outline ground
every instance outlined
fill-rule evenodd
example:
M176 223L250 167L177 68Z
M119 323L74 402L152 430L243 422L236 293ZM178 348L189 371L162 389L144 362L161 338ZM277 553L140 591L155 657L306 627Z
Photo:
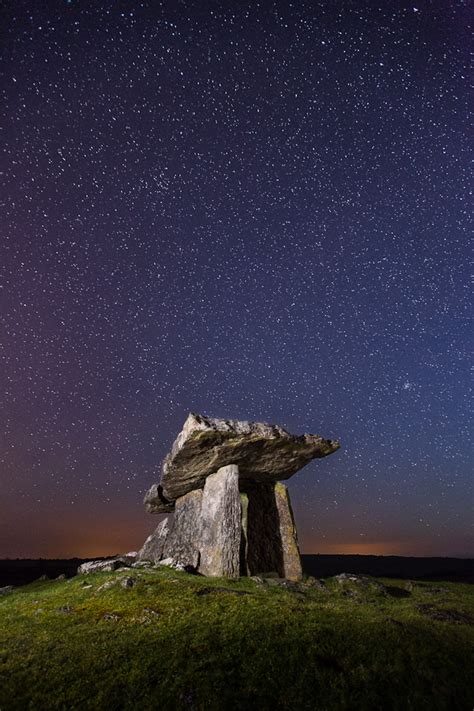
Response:
M158 570L122 570L55 581L38 581L0 596L0 711L58 709L152 709L167 710L288 709L335 710L472 710L474 703L474 686L469 672L474 668L474 588L468 584L396 581L357 576L353 579L337 577L320 582L312 578L287 588L272 577L265 581L209 579L165 568Z

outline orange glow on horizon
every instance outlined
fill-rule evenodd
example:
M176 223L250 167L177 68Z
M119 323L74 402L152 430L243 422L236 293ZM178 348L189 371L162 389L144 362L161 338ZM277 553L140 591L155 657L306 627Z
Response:
M46 516L34 518L25 514L23 520L12 513L0 521L0 558L92 558L113 555L139 549L147 537L164 517L142 515L141 510L131 511L125 506L103 510L100 516L93 510L84 507L51 512ZM362 540L346 532L346 537L341 536L341 532L328 533L327 538L304 535L304 525L301 525L302 535L300 541L301 554L402 556L413 557L450 557L467 558L472 557L470 540L462 533L442 541L419 536L407 531L398 536L396 531L387 532L392 537L378 540L374 534L370 540Z
M302 551L303 554L318 554L345 555L416 555L413 545L410 552L407 551L407 545L400 541L382 542L358 542L330 543L317 544L312 551Z

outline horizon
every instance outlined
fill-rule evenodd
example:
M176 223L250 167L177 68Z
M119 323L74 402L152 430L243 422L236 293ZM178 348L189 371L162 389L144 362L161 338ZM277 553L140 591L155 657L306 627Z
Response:
M349 554L339 554L333 553L329 554L323 553L308 553L300 552L301 556L309 556L354 557L358 556L368 558L372 557L383 558L404 558L415 559L419 558L424 560L435 559L442 559L465 560L469 561L474 559L474 558L461 556L405 556L388 554L390 555L364 554L355 553ZM67 557L51 558L40 557L36 558L18 557L15 558L11 557L0 558L0 562L7 561L32 561L43 560L47 561L64 560L91 560L91 556L73 556L68 558ZM121 553L116 552L110 555L98 556L97 559L105 558L103 559L119 557Z
M111 526L111 522L98 522L88 536L85 532L79 542L67 549L62 547L61 536L56 526L49 534L41 547L38 539L36 545L37 554L32 554L21 549L28 544L15 532L11 533L11 540L4 539L4 548L0 549L0 559L12 558L19 559L54 559L111 557L139 549L147 537L166 515L151 515L143 513L142 520L137 522L132 519L134 525L125 533ZM474 553L470 553L468 545L464 551L461 545L457 549L447 549L429 541L425 542L424 547L417 550L410 539L398 542L386 542L376 541L363 543L343 541L338 542L314 542L314 547L308 550L308 545L301 545L301 536L299 536L300 551L302 555L350 555L394 557L474 559ZM305 529L296 518L297 530ZM116 514L116 520L124 522L124 518ZM31 531L26 531L25 538L30 539ZM19 553L7 552L7 547L13 552L16 546ZM135 541L136 545L125 545ZM115 521L115 516L111 515L111 519Z

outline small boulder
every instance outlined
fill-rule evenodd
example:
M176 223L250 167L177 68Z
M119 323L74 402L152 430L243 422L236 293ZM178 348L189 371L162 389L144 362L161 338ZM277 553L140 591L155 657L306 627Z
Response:
M7 585L9 586L0 587L0 595L6 595L10 593L14 590L14 586L11 585Z
M144 608L143 611L146 615L151 615L149 616L157 617L161 616L161 613L156 610L152 608Z
M318 590L322 592L328 593L329 591L327 587L323 581L317 579L312 576L308 576L301 585L304 589L313 589Z
M354 582L358 583L362 581L362 578L358 576L353 574L342 573L333 577L341 585L348 582Z
M450 593L450 588L429 586L423 589L423 591L429 594L433 595Z
M138 554L138 560L133 565L146 562L158 563L163 554L164 547L170 531L168 519L163 519L158 525L154 531L148 537Z
M415 607L421 614L428 617L433 620L458 624L470 625L470 626L474 625L474 618L467 614L453 609L441 609L429 604L419 604Z
M118 621L122 618L121 617L119 614L115 613L106 613L103 615L103 619L109 621Z
M284 578L272 577L268 577L263 579L267 585L271 587L277 587L285 589L289 591L296 592L302 592L300 584L294 581Z
M223 587L219 587L205 587L198 590L195 594L198 596L205 596L209 594L230 594L234 595L239 596L251 595L252 593L248 591L240 590L236 590Z
M127 589L130 588L134 587L136 583L136 579L132 577L125 577L121 580L120 584L122 587Z
M153 567L158 569L164 566L172 568L175 570L192 574L196 574L196 568L189 564L183 563L182 561L169 557L157 562Z
M113 587L117 584L117 580L113 579L115 580L108 580L100 586L98 587L96 591L97 593L106 591ZM87 587L93 587L91 586L84 586Z
M117 557L118 562L119 560L123 565L127 566L131 566L137 559L138 553L134 551L121 555Z
M73 610L72 606L68 605L65 605L58 608L58 612L65 614L69 614L73 612Z
M170 567L174 567L175 563L174 559L170 557L168 557L156 563L154 566L158 568L164 566Z
M123 561L117 558L116 559L106 560L101 560L89 561L80 565L78 568L77 573L79 575L85 575L98 572L110 572L114 571L123 566Z

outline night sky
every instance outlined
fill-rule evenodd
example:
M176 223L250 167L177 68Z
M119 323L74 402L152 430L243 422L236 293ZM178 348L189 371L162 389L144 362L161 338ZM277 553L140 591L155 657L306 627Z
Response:
M469 447L468 368L469 329L466 89L469 14L465 2L427 2L172 0L164 2L10 0L2 4L1 202L0 287L1 323L0 352L0 557L93 556L137 549L161 518L144 513L142 495L159 477L161 461L190 411L221 417L265 421L341 440L341 451L307 466L289 481L302 552L473 556L471 454Z

